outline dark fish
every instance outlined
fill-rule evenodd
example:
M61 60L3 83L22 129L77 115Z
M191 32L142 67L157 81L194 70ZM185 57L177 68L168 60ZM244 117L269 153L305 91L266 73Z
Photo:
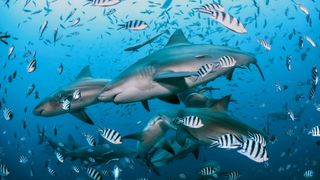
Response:
M157 39L159 37L165 33L169 33L169 31L167 30L165 31L160 33L144 42L140 44L130 47L127 48L123 51L136 51L146 45L151 43Z

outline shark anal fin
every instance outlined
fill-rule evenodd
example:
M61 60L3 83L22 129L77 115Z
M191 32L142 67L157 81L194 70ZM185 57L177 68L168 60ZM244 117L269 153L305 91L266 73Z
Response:
M150 112L150 108L147 100L142 100L141 102L144 108L145 109L149 112Z
M143 141L143 132L138 132L136 133L127 135L122 137L124 139L134 139L139 141Z
M180 101L177 95L173 95L165 97L161 98L158 98L161 100L168 103L175 104L180 104Z
M156 81L160 81L164 79L179 78L183 78L192 76L196 76L197 74L197 72L178 72L166 71L164 72L160 72L155 74L153 79Z
M231 99L231 95L228 95L216 101L211 107L211 109L219 111L227 111L228 109L229 104Z
M88 124L93 125L94 123L84 110L85 109L82 109L75 111L69 113L71 114L82 121Z

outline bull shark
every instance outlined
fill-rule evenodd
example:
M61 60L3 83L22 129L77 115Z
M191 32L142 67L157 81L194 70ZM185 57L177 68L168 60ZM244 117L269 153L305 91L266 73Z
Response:
M151 99L158 98L163 101L175 104L179 104L179 101L176 95L177 94L186 90L209 82L221 76L225 76L231 80L234 69L237 68L249 67L251 63L256 66L263 79L265 79L254 55L240 50L223 46L217 46L202 44L199 45L190 43L184 35L181 29L175 31L164 48L157 51L139 60L121 73L107 85L98 97L99 101L112 102L117 104L135 102L141 101L144 107L149 110L148 100ZM236 62L235 66L226 68L222 68L211 72L204 77L195 80L194 77L201 66L212 63L217 63L222 56L230 56L234 58Z
M137 152L140 158L143 157L142 160L146 162L147 166L151 168L154 172L158 174L153 162L162 164L169 161L186 154L187 153L192 152L197 157L199 153L199 149L200 145L205 145L207 146L211 144L209 137L215 138L225 134L231 133L239 136L240 137L248 137L254 133L259 133L265 136L263 133L235 119L226 112L232 95L228 95L215 102L211 107L199 108L190 107L184 108L167 110L158 112L149 122L142 132L132 134L122 137L138 140L137 148ZM175 119L191 115L199 117L203 122L204 126L201 128L182 128L175 124ZM179 150L176 145L172 146L172 144L166 144L165 147L159 145L159 143L163 142L166 137L165 137L169 130L176 131L176 141L180 148ZM158 157L152 160L154 154L159 148L167 151L165 156ZM189 143L188 147L184 146ZM166 159L161 159L162 157Z
M92 77L89 66L85 66L79 73L74 81L70 83L65 86L60 88L47 97L43 100L34 108L33 113L38 116L50 117L62 114L69 113L81 120L89 124L94 124L90 117L85 113L85 107L98 103L97 97L101 92L104 87L111 81L107 79L96 79ZM80 90L81 96L78 100L71 99L70 109L67 110L63 109L61 101L64 99L72 97L73 93L77 90Z
M95 161L90 163L91 166L94 166L110 162L115 160L119 161L125 158L131 159L135 153L134 151L127 148L121 145L114 145L108 143L102 139L100 139L98 145L94 146L85 145L81 146L75 142L74 138L70 135L68 136L68 140L66 143L56 142L50 138L44 135L39 135L40 140L38 144L43 144L45 143L51 147L55 151L59 151L65 159L70 157L71 161L78 160L90 162L92 158Z

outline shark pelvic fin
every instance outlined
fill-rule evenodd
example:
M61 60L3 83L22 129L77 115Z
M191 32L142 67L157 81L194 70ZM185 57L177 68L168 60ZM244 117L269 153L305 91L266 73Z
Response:
M168 142L169 141L164 141L161 147L163 149L173 155L175 155L175 151L174 150L170 145Z
M175 104L180 104L180 101L177 95L172 95L170 96L159 98L160 100L168 103Z
M182 30L180 29L179 29L175 31L170 38L167 44L166 43L167 48L168 46L172 46L182 44L190 44L190 43L185 36Z
M178 78L183 78L192 76L196 76L198 74L195 72L178 72L166 71L164 72L160 72L155 74L153 79L156 81L160 81L165 79Z
M70 133L68 136L68 143L67 144L69 145L66 147L73 150L78 148L78 144L76 142L74 138Z
M231 99L231 95L228 95L218 100L212 105L211 109L221 111L227 111L228 109L229 104Z
M182 147L184 147L185 143L186 145L187 137L188 137L192 136L182 127L178 127L176 134L176 140L178 144Z
M197 160L199 158L200 150L198 146L192 153Z
M150 111L150 109L149 104L147 100L142 100L141 102L145 110L146 109L149 113Z
M136 133L127 135L122 137L124 139L134 139L138 141L143 141L143 132L138 132Z
M92 77L90 67L89 65L88 65L84 67L79 73L76 78L77 81L77 79L88 78Z
M70 113L77 118L84 122L88 124L93 125L94 123L84 110L85 109L81 109L76 111L70 112Z

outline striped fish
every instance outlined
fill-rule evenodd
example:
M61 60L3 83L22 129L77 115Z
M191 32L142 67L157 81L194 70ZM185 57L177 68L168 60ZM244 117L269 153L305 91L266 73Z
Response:
M211 14L216 11L220 11L220 12L224 11L224 7L216 3L209 3L211 4L206 4L201 6L197 8L194 8L200 12L208 14Z
M226 27L232 31L239 33L246 33L247 31L243 25L240 21L229 14L224 12L216 11L214 12L212 12L211 17L212 19Z
M198 70L197 73L197 77L202 77L202 78L206 76L213 71L214 65L215 64L204 64L206 65L202 65Z
M299 49L302 49L304 45L303 37L301 36L299 36L299 42L298 43Z
M264 50L270 51L271 49L271 45L263 39L258 39L257 41L266 49Z
M294 2L296 3L295 4L305 15L309 15L309 11L308 10L303 4L299 3Z
M90 167L86 169L88 170L86 171L88 176L92 179L97 180L102 180L102 176L100 172L93 168Z
M303 176L306 178L312 178L314 175L314 171L312 170L308 170L304 172Z
M8 121L12 119L13 117L13 112L8 108L4 108L3 113L3 115L4 119Z
M312 84L315 86L317 86L318 82L319 78L318 80L318 71L316 65L314 65L312 69Z
M309 36L305 35L305 39L314 47L315 47L316 49L317 45Z
M291 72L292 67L291 69L291 62L292 56L287 56L286 61L286 66L289 72L290 70Z
M12 55L15 48L15 46L13 45L11 46L10 47L8 53L8 59L10 59L11 55Z
M218 177L216 173L217 173L215 168L211 166L209 166L201 168L199 174L203 176L212 176L216 178Z
M312 128L311 131L310 130L308 134L312 134L311 135L316 137L320 137L320 126L316 126Z
M48 165L47 169L50 175L52 176L56 176L56 171L49 166Z
M313 85L312 86L309 92L309 100L312 100L314 96L316 89L317 86Z
M78 89L74 91L73 94L73 99L76 100L80 99L81 97L81 91Z
M71 106L71 102L67 99L66 99L62 101L62 109L67 111L70 110Z
M36 52L34 52L32 59L28 65L27 66L27 72L30 73L34 72L36 70L37 66L36 56Z
M99 131L101 136L105 139L111 143L116 144L122 144L121 140L121 136L120 133L112 129L108 128L100 128Z
M55 152L56 157L60 163L63 163L64 162L64 158L62 154L60 152L56 151Z
M96 141L94 137L92 135L88 134L84 134L84 135L86 139L86 140L90 146L96 146Z
M145 22L140 20L131 20L133 21L129 21L123 24L119 24L119 26L118 30L122 29L133 30L143 30L147 28L148 26L149 25Z
M178 124L183 124L185 126L192 128L200 128L204 126L201 119L199 117L195 116L185 116L185 117L178 119Z
M9 175L10 173L10 171L6 165L2 164L0 164L0 177L4 176L2 177L4 177Z
M80 174L80 170L78 166L72 166L72 170L73 172L78 174L79 172Z
M226 149L237 149L242 146L242 140L240 138L233 134L225 134L217 138L208 137L210 138L208 139L212 142L211 143L210 147L216 147Z
M268 161L268 157L266 148L261 144L260 143L255 141L251 139L246 139L242 145L242 147L237 151L241 154L246 156L250 159L254 161L259 163L263 162Z
M236 61L233 57L229 56L223 56L220 58L219 59L217 66L217 67L222 68L227 68L234 67L236 65Z
M86 4L89 4L93 6L104 7L113 6L118 4L122 1L120 0L88 0L88 3Z
M226 177L227 177L228 180L238 180L236 179L240 178L240 175L239 171L231 171L233 172L221 173Z
M24 164L26 164L28 161L28 157L27 157L23 155L22 154L19 158L19 163Z
M250 139L251 139L261 144L261 145L266 146L267 142L264 137L260 134L256 133L253 133L249 132L249 135Z

